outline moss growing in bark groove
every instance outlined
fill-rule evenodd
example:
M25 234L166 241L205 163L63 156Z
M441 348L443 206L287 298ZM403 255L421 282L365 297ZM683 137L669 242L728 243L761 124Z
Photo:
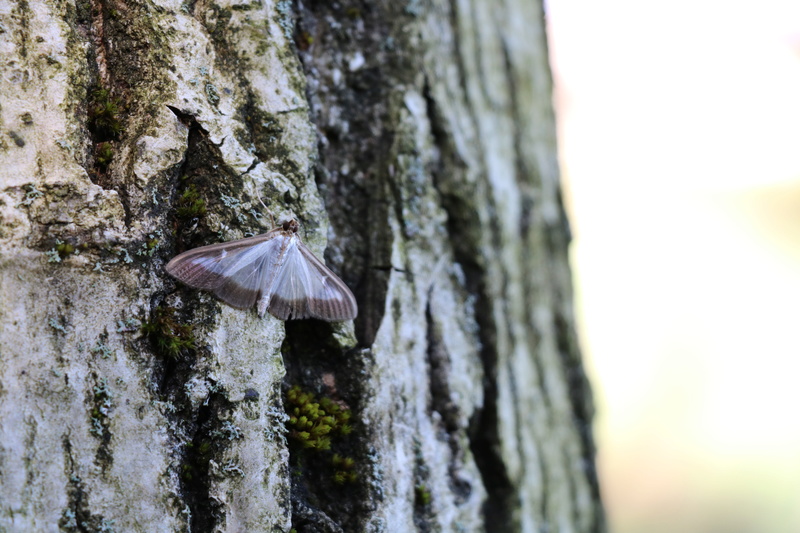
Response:
M289 463L292 474L292 526L299 531L312 531L321 520L331 520L344 531L362 530L370 512L363 502L372 497L377 483L375 466L377 457L367 441L369 428L364 426L358 414L360 400L364 395L362 377L366 371L364 354L349 351L352 345L341 337L336 329L328 323L310 320L286 322L286 336L282 349L287 374L285 379L283 408L289 420L285 421L290 456ZM330 449L326 450L305 446L299 428L291 424L292 415L300 421L301 412L295 413L294 409L303 406L314 415L313 403L317 405L316 419L332 416L336 419L335 427L324 436L330 437Z
M301 387L294 385L286 394L288 415L287 428L290 437L298 443L303 449L329 450L331 446L331 437L338 435L347 435L352 431L349 422L351 415L350 411L341 408L338 404L327 398L323 398L319 401L310 393L302 391Z
M195 184L190 184L181 194L178 199L176 213L179 218L186 219L196 218L205 215L207 210L205 200L202 199L198 190Z
M354 470L355 464L355 460L350 457L344 457L338 454L334 454L331 461L334 468L333 476L333 480L335 484L355 483L358 478L357 474Z
M296 384L286 392L286 406L288 417L286 426L289 438L303 450L310 453L330 451L332 445L351 433L352 429L350 425L351 411L343 408L331 399L324 397L318 400L313 394L304 391ZM331 479L335 484L355 483L358 478L355 468L357 462L352 458L335 453L330 457Z
M428 506L431 502L431 498L432 499L430 490L424 484L420 484L415 487L415 505L418 505L424 507Z
M112 143L106 141L97 145L95 152L95 161L98 168L102 170L106 170L113 160L114 154Z
M75 247L71 244L66 242L60 241L58 238L56 241L56 245L55 249L61 259L63 259L76 252Z
M149 338L157 353L165 357L175 358L184 352L195 349L195 339L193 333L193 328L190 324L180 323L176 318L176 312L174 308L161 305L152 312L151 319L142 321L141 329Z
M56 237L55 246L45 253L48 258L48 263L59 263L70 255L76 252L75 248L72 244L64 242L57 238Z
M120 109L120 100L112 96L109 90L102 88L95 88L91 93L88 111L88 125L89 129L96 138L97 141L107 141L116 138L122 130L122 125L118 117Z

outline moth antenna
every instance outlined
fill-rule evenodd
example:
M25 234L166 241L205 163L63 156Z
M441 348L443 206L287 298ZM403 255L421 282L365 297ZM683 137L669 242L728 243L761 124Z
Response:
M276 226L274 217L271 212L264 203L260 195L260 191L258 186L256 186L255 190L259 202L263 207L265 211L269 216L271 221L271 226L269 226L273 228Z

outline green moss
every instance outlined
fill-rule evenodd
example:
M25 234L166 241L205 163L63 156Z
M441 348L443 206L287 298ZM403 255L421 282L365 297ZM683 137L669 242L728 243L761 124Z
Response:
M102 170L106 170L113 160L114 154L113 145L109 142L103 142L98 144L95 151L95 161L97 166Z
M212 442L209 440L203 440L198 448L198 452L201 456L205 456L206 455L212 451Z
M75 252L76 250L72 244L61 241L57 239L55 249L60 259L64 259Z
M142 331L148 336L156 351L161 355L174 358L186 351L195 350L195 339L193 335L193 329L191 325L178 322L175 316L175 309L167 306L160 306L154 310L150 320L142 322Z
M289 417L287 428L290 437L302 447L307 449L330 450L332 436L349 434L351 430L349 423L351 412L342 408L330 399L324 398L318 401L313 394L303 391L299 386L295 385L287 393L287 410Z
M352 432L350 421L352 415L350 409L345 409L331 399L324 397L317 399L313 394L304 391L295 384L286 394L286 407L289 418L286 423L289 438L305 453L320 453L322 458L330 457L331 479L337 485L357 482L356 459L335 453L329 455L332 446L341 446L343 438Z
M354 470L356 464L354 459L350 457L344 457L338 454L334 454L331 461L334 470L333 473L333 480L335 484L355 483L358 478L357 474Z
M102 88L96 88L91 93L88 111L88 126L91 132L96 136L96 140L101 141L106 141L117 138L122 129L122 125L119 119L118 115L120 111L120 102L118 98L112 96L109 90Z
M432 499L430 490L423 484L420 484L415 487L415 504L421 506L427 506L431 503L431 499Z
M206 214L207 210L205 201L201 198L196 186L192 183L183 191L178 199L176 212L178 217L185 219L190 219L200 217Z

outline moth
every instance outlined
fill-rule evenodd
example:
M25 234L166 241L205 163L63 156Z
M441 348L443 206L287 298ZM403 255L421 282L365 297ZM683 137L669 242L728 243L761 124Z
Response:
M304 245L297 233L300 224L295 220L290 220L267 233L239 240L196 248L178 255L167 264L166 271L174 278L192 287L211 291L219 298L233 307L244 309L257 305L260 317L267 311L281 320L313 318L329 321L344 321L354 319L357 314L357 304L350 289Z

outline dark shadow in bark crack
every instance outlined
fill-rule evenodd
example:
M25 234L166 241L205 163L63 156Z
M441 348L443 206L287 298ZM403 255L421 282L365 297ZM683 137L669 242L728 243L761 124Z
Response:
M358 416L367 371L365 350L344 351L333 342L333 328L338 326L316 320L286 321L286 336L282 350L286 369L284 381L284 404L288 415L295 418L306 417L314 427L304 428L292 420L287 422L292 490L293 527L299 532L319 532L358 531L374 500L369 494L369 476L372 469L371 459L367 449L367 431ZM322 425L324 417L331 417L331 431L315 437L314 430ZM318 418L308 412L318 410L324 411ZM348 430L342 431L343 425L349 426ZM313 443L323 442L319 448ZM300 435L304 431L312 435Z

